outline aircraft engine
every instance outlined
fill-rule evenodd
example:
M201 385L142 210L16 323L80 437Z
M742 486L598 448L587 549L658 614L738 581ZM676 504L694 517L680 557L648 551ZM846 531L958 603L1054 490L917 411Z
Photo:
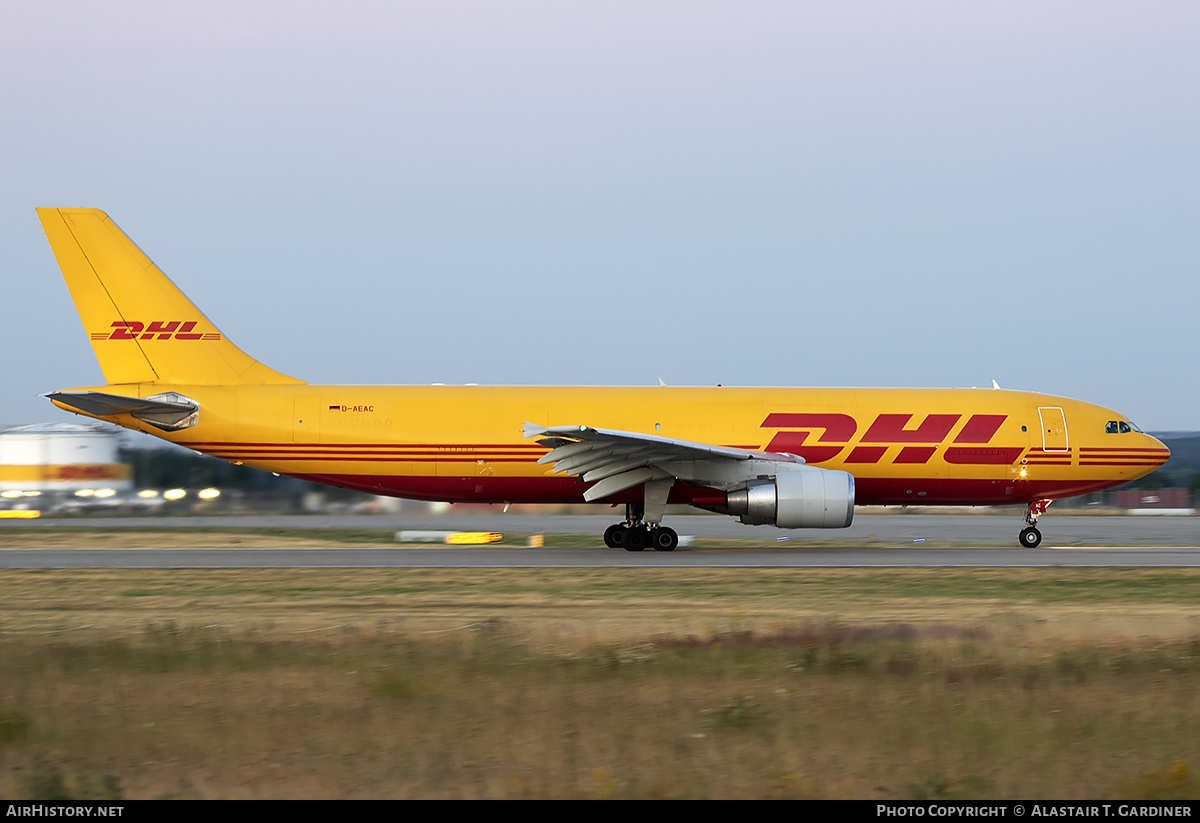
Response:
M768 524L783 528L844 528L851 525L854 511L855 487L853 476L846 472L815 468L781 473L773 479L756 483L727 493L725 510L740 517L742 523L754 525Z

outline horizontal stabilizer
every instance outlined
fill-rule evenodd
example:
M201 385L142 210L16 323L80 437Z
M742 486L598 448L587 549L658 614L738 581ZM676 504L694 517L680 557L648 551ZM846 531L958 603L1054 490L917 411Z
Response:
M46 394L47 398L63 407L92 416L101 417L126 414L162 429L170 431L188 428L195 425L198 419L198 404L193 400L173 392L145 398L130 397L91 391L74 391L67 390Z

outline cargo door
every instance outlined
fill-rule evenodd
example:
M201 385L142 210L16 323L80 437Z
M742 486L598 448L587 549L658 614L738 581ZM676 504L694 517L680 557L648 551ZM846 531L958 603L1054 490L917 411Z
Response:
M1043 450L1047 452L1067 452L1069 448L1068 436L1064 413L1062 407L1039 407L1039 416L1041 421Z

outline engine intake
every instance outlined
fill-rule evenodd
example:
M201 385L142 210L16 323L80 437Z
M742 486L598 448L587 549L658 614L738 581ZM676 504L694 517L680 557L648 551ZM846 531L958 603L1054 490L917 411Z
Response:
M855 489L853 476L846 472L815 468L782 473L772 479L752 484L745 488L728 492L726 496L726 508L729 513L739 515L742 523L754 525L768 524L783 528L844 528L851 525L854 511Z

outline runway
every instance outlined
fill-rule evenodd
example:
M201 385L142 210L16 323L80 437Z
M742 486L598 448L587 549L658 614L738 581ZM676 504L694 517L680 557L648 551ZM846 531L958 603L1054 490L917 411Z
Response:
M673 553L634 553L601 548L545 549L441 546L435 547L280 549L0 549L0 569L98 568L159 569L238 568L768 568L914 568L1087 567L1200 567L1200 547L1085 547L1036 549L867 549L679 550Z
M859 515L850 529L833 531L783 531L768 527L745 527L728 518L697 516L671 517L670 524L682 534L716 538L749 538L738 548L682 548L672 553L634 553L597 547L555 548L424 546L261 549L257 548L204 548L204 535L197 532L195 548L157 549L27 549L0 549L0 568L699 568L717 568L1200 567L1200 519L1195 517L1045 516L1039 524L1046 536L1042 546L1034 550L1018 547L1015 538L1022 521L1012 514L956 515ZM444 529L596 535L616 517L503 515L497 513L456 517L408 516L269 516L161 518L100 518L24 521L20 527L145 528L305 528L317 534L326 529Z
M47 518L32 520L0 520L0 534L4 528L213 528L362 529L389 531L415 529L601 535L606 527L622 518L616 509L605 515L549 515L501 514L498 509L493 512L439 515L303 515L229 515L170 517L113 517ZM918 540L966 546L983 545L1017 546L1017 534L1024 525L1020 509L976 514L857 513L850 528L827 530L783 530L768 526L747 526L730 517L715 515L670 515L663 521L681 534L707 538L761 540L764 545L773 545L783 536L792 544L903 542ZM1200 545L1200 517L1158 516L1098 516L1055 513L1053 509L1038 522L1048 545Z

